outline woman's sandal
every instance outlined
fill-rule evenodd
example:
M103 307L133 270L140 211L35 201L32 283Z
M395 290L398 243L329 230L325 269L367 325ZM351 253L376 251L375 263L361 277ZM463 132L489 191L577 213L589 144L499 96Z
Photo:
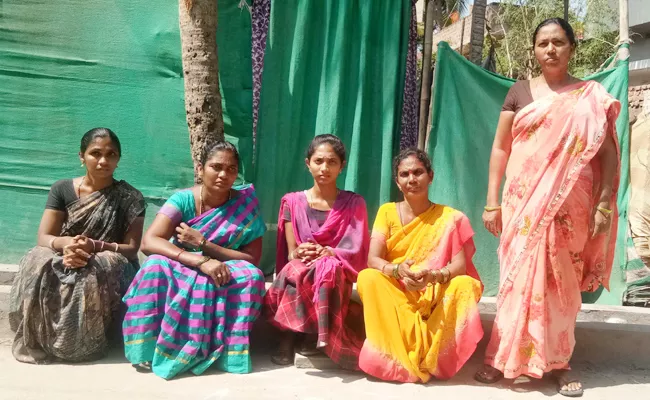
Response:
M294 362L293 351L289 350L278 350L271 356L271 360L275 365L285 366L292 365Z
M318 355L322 353L317 347L315 338L313 341L308 335L302 339L300 346L297 352L301 355L306 357L310 357Z
M504 374L500 371L488 365L484 365L481 370L477 371L475 375L474 374L474 379L479 382L486 384L493 384L502 379Z
M581 397L584 392L581 382L567 370L560 371L554 371L553 374L557 381L558 387L558 393L564 396L569 397ZM576 389L569 389L568 386L573 383L577 383L580 387Z
M310 357L318 355L323 353L320 350L315 347L311 346L303 346L305 347L301 347L298 351L299 354L305 357Z
M133 363L133 367L139 372L150 372L152 371L151 364L150 362L142 362L144 363L134 364Z

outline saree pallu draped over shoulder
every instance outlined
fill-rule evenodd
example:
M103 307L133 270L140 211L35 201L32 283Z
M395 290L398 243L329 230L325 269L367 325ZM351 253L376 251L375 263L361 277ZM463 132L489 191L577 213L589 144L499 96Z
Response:
M107 251L94 254L84 268L68 269L63 265L63 256L46 247L37 246L28 252L21 261L11 289L9 318L11 327L16 333L13 345L13 355L19 361L33 363L45 363L58 360L76 362L98 359L105 355L108 349L108 334L119 315L120 299L138 268L137 260L129 260L119 253ZM68 206L61 236L83 235L92 239L110 242L123 242L126 233L133 222L145 209L145 202L141 193L124 181L116 181L113 185L75 201Z
M401 263L407 260L414 260L411 270L431 269L438 270L448 265L456 254L464 252L467 275L456 276L447 283L433 285L419 291L408 291L402 282L375 269L368 269L360 272L357 286L363 305L367 338L364 342L360 357L360 368L365 372L382 380L404 382L427 382L433 377L440 379L448 379L454 376L471 356L483 335L478 306L482 291L482 285L472 260L475 251L472 228L467 217L460 212L444 205L434 205L407 225L402 226L394 202L381 206L374 224L372 236L373 240L385 241L387 250L386 259L392 263Z
M590 229L600 193L601 162L596 156L608 135L618 145L615 123L620 111L620 103L609 95L599 83L589 81L571 85L561 92L533 102L517 114L512 129L513 140L502 200L503 228L498 252L500 263L500 284L497 315L485 362L503 372L508 379L523 375L539 378L550 370L567 368L575 345L574 331L576 318L581 306L580 291L594 291L601 285L608 288L613 259L617 225L616 195L619 182L620 165L617 165L610 202L612 209L610 231L592 239Z
M260 310L264 289L264 275L256 266L241 260L233 260L225 262L231 273L231 280L225 285L217 287L212 279L199 271L160 255L151 255L145 262L124 297L128 310L123 323L125 355L132 364L150 363L153 373L165 379L169 379L188 371L194 374L201 374L214 365L221 370L232 373L248 373L252 371L249 334ZM265 225L259 212L258 201L251 185L238 190L239 194L219 207L184 221L182 215L194 215L194 200L190 190L186 190L173 195L159 211L176 223L185 222L191 227L201 232L210 242L229 249L237 249L263 236ZM189 201L173 201L189 197Z
M363 340L362 310L359 304L350 303L352 288L359 271L367 267L367 259L369 240L366 205L363 197L351 192L341 190L324 223L320 226L311 212L304 192L290 193L283 197L279 212L276 267L277 277L265 297L265 312L271 323L280 329L318 335L317 345L329 357L343 368L358 369L358 356ZM286 207L290 212L292 226L297 244L311 242L330 247L336 255L317 260L309 266L299 260L288 261L284 214Z

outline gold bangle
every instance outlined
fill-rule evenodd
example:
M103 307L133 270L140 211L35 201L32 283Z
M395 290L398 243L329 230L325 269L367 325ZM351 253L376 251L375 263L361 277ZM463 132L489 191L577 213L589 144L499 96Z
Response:
M202 266L200 265L202 265L211 260L212 259L208 256L203 256L200 260L196 265L195 268L198 269Z
M387 274L386 274L385 270L386 266L391 265L391 264L392 263L388 262L381 267L381 272L386 275L389 275Z
M401 278L401 276L399 272L399 264L394 264L392 271L392 274L395 279L400 280Z
M441 270L441 274L442 273L444 278L442 283L445 284L449 282L451 278L451 273L447 267L443 267Z
M199 245L199 249L203 249L203 248L207 242L207 238L206 237L202 237L204 238L200 241Z
M609 217L613 211L614 210L603 208L605 207L597 207L597 210L602 213L606 216Z
M435 283L439 283L438 280L438 276L439 272L436 270L432 269L431 271L430 269L430 274L432 278L434 284Z
M485 205L484 210L488 212L496 211L501 209L501 206L496 206L492 207L490 206L486 206Z

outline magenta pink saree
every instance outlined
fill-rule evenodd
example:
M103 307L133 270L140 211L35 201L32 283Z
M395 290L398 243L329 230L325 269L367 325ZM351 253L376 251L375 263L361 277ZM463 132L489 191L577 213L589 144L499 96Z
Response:
M363 197L352 192L341 191L324 223L320 226L310 211L304 192L289 193L282 198L278 222L276 278L264 299L264 308L270 322L279 329L318 335L318 347L323 349L326 355L342 367L348 369L358 369L358 358L364 340L362 310L359 304L350 302L353 284L357 279L358 272L367 267L369 239L366 205ZM284 208L289 208L292 218L291 222L297 244L312 242L331 247L336 256L319 259L310 266L298 260L289 261L284 218Z
M620 103L610 96L599 83L588 81L571 85L561 92L535 101L521 110L516 117L512 128L513 139L511 155L507 167L503 198L503 227L498 254L500 261L500 284L497 315L486 355L485 363L503 372L506 379L526 375L538 378L554 369L567 369L575 344L574 332L576 318L581 306L581 291L594 291L601 285L608 289L616 235L617 211L613 211L610 232L591 239L590 228L599 192L600 168L597 154L607 135L611 135L618 149L615 122L620 110ZM611 204L615 206L620 170L620 164L616 172Z

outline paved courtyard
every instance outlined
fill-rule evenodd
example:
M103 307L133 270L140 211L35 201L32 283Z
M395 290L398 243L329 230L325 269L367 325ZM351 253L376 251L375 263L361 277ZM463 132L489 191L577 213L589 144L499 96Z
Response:
M16 362L11 355L12 335L8 328L6 313L0 311L0 399L23 400L143 400L294 399L314 400L337 399L470 399L479 400L502 399L534 399L563 398L556 393L555 385L551 380L531 381L523 379L513 383L505 381L492 387L473 382L472 375L481 362L477 356L453 380L446 382L433 381L426 385L384 383L371 380L362 374L333 370L297 369L293 367L277 367L269 361L268 352L258 351L254 358L255 371L248 375L233 375L214 371L202 376L186 375L168 382L148 373L139 373L126 362L120 350L116 349L105 359L99 362L80 365L30 365ZM611 368L590 364L575 365L582 373L586 390L584 398L589 400L634 398L641 399L650 397L650 371L623 367Z

